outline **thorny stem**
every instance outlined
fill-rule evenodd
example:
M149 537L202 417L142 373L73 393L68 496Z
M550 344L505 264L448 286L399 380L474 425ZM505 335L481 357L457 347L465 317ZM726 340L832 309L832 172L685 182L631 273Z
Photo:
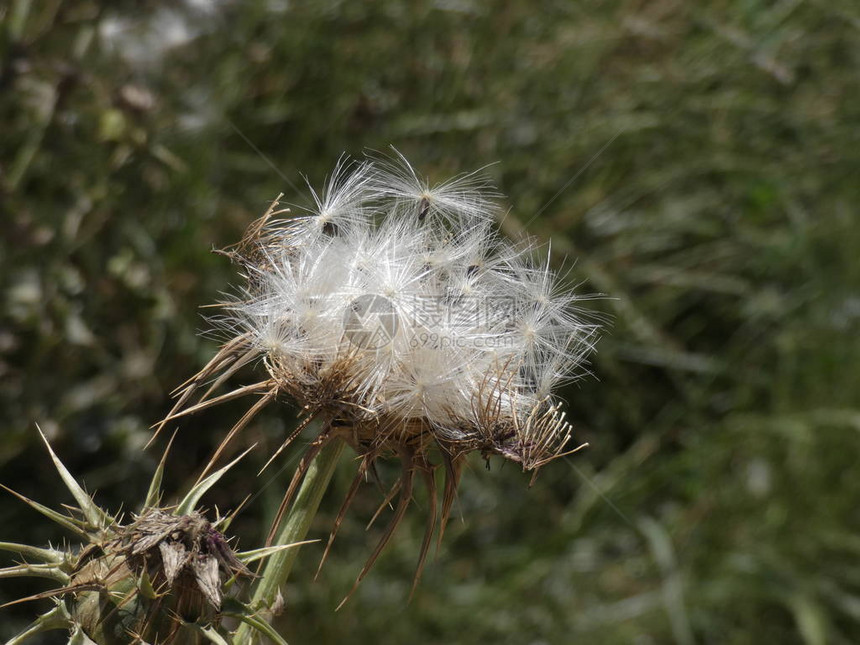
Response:
M311 464L288 514L277 529L276 537L273 543L277 545L288 544L304 540L312 521L316 514L322 497L329 484L345 442L340 439L333 439L326 444ZM271 618L271 610L279 597L281 585L285 584L300 548L292 548L277 553L269 558L262 572L261 578L256 582L251 605L263 618ZM253 643L255 636L250 627L243 623L239 628L234 639L235 643Z

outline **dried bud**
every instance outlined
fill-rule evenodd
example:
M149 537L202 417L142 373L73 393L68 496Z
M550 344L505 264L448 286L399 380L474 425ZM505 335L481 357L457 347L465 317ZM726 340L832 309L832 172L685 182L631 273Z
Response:
M54 579L61 587L17 602L47 598L57 599L55 608L42 616L25 632L26 636L51 629L68 629L75 637L72 642L94 642L100 645L117 645L129 643L190 644L216 642L232 644L230 633L220 625L226 602L225 591L236 577L253 576L245 564L272 555L272 548L237 554L219 529L225 521L210 522L194 507L199 499L236 461L195 485L177 506L169 509L152 506L161 495L158 486L163 472L164 458L155 473L143 511L127 524L101 510L71 475L45 441L54 464L77 503L69 515L59 513L17 494L26 503L75 534L82 544L79 548L54 549L0 542L0 549L11 551L26 559L28 564L0 569L0 577L37 577ZM230 614L241 621L254 621L253 612L235 598L230 600ZM273 638L271 628L256 621L253 627Z
M110 629L119 634L136 633L149 640L160 642L171 635L181 621L218 623L224 585L231 577L251 574L236 556L225 538L198 512L179 516L156 508L145 510L131 525L111 527L112 538L104 545L90 549L71 578L71 587L80 589L73 614L87 633L106 635ZM111 603L116 607L106 611Z

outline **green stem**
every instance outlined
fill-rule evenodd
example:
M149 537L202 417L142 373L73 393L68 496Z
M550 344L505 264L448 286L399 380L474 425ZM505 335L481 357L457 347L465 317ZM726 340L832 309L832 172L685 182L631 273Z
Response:
M280 545L298 542L304 539L316 514L323 495L328 486L344 444L341 439L334 439L324 446L310 466L291 509L278 529L274 544ZM263 619L272 619L270 609L275 603L280 593L280 589L287 579L300 548L300 546L277 553L267 560L261 577L256 583L251 605ZM237 630L233 643L252 643L254 638L252 628L244 623Z

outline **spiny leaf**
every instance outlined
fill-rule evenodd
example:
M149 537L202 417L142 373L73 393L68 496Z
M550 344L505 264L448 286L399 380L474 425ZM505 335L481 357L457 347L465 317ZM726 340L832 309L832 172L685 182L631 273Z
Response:
M56 598L68 594L78 594L85 591L95 591L100 592L104 591L104 587L100 583L90 582L79 584L73 584L53 589L26 597L17 599L4 604L0 608L3 608L28 602L50 598ZM114 596L118 594L112 593Z
M179 504L174 513L176 515L185 515L189 514L196 508L197 504L204 493L210 488L231 468L254 448L257 444L254 444L234 460L222 468L207 477L192 488Z
M91 525L96 528L103 528L109 525L111 520L107 514L96 505L90 495L85 492L80 486L51 448L49 441L37 423L36 427L49 453L54 464L67 487L74 497L78 504L80 509Z
M283 545L278 545L260 548L239 553L237 553L237 558L246 565L268 557L280 551L320 541L316 539L312 539Z
M150 508L156 505L160 496L160 491L166 460L177 432L175 430L164 451L160 461L153 475L144 503L143 508Z
M38 560L45 563L52 563L56 564L65 561L64 552L52 549L46 549L28 545L6 542L0 542L0 550L16 553L23 557Z
M7 641L6 645L19 645L31 637L45 631L61 629L68 629L71 625L70 618L61 605L58 605L38 618L23 631L18 634Z
M88 540L89 536L82 522L61 514L18 493L2 484L0 484L0 488L2 488L50 519L60 525L72 532L84 540Z
M21 564L0 569L0 578L27 577L31 577L48 578L59 582L66 585L69 581L69 576L61 570L54 564Z
M264 620L256 616L241 614L229 614L236 617L241 621L271 639L277 645L288 645L287 641L275 631L275 629Z

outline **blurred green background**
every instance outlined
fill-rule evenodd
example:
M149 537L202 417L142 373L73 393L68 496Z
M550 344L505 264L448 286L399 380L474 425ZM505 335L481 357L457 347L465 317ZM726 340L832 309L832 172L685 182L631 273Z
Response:
M587 377L564 392L577 433L591 448L546 467L531 490L526 475L495 460L489 473L478 458L465 475L454 520L411 605L406 602L423 529L422 498L352 602L334 613L380 533L363 529L380 500L373 486L364 487L321 575L312 581L322 546L305 547L286 591L285 635L291 643L804 643L860 643L860 220L860 7L855 0L678 0L354 2L6 0L0 14L0 482L53 507L68 501L33 427L38 421L72 471L112 510L136 510L161 450L142 451L149 429L170 407L169 391L195 372L215 351L200 311L238 280L227 259L209 252L232 243L278 193L299 204L308 202L301 172L319 186L340 154L395 146L433 180L483 166L507 198L504 231L548 240L571 285L610 296L591 305L612 318ZM254 474L296 417L284 404L251 426L239 443L261 446L205 503L226 511L256 493L235 527L242 547L256 546L296 456L289 454L273 484ZM228 407L184 421L168 466L168 490L175 494L192 479L241 409ZM5 493L0 506L1 540L43 543L62 540L60 531ZM355 469L345 456L311 535L324 539ZM0 638L31 620L40 605L0 609ZM48 588L47 583L0 580L0 602Z

